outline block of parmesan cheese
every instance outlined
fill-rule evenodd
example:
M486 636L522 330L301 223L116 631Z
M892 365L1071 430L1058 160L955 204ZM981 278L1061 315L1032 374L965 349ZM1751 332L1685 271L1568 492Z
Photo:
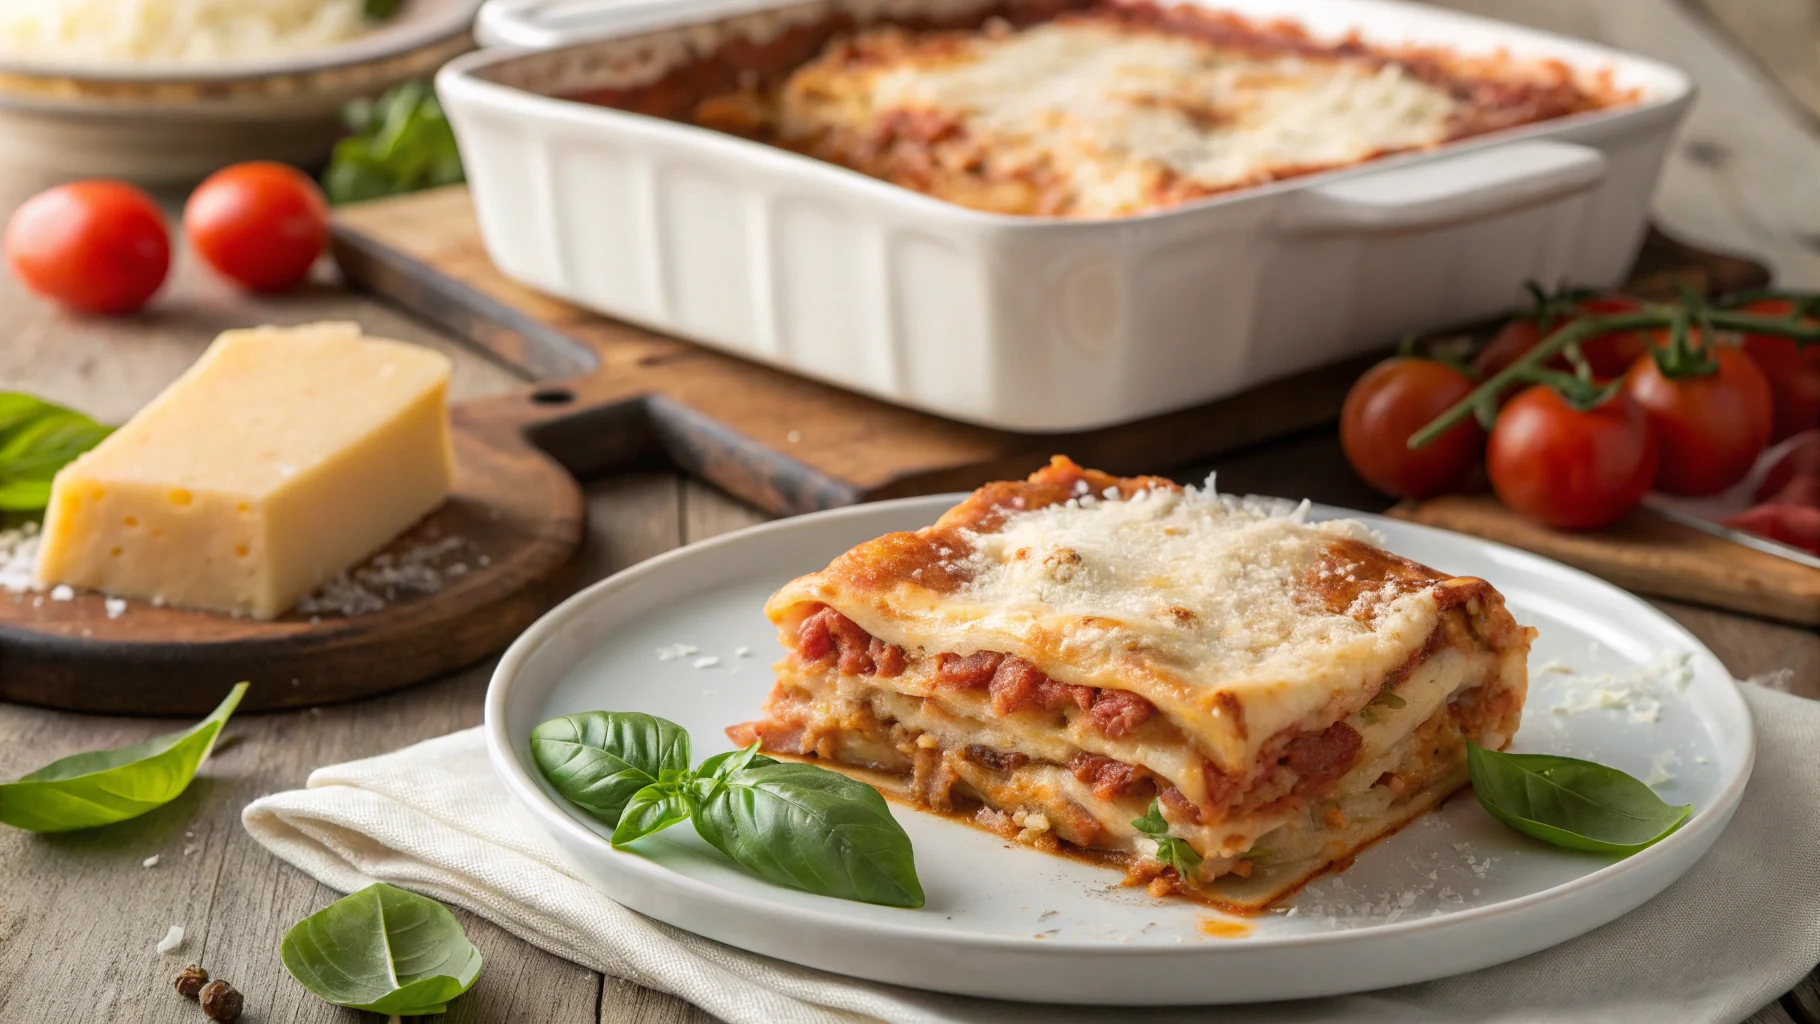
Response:
M41 581L267 619L281 614L312 589L367 557L443 502L452 483L452 458L445 398L451 365L439 352L400 342L364 337L355 323L324 323L292 328L267 327L224 332L189 370L115 433L57 474L45 518L38 572Z

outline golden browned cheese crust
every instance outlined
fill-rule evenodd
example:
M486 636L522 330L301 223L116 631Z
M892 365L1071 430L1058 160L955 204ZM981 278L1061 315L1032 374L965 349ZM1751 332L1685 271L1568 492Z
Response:
M780 77L755 76L740 88L701 98L688 116L699 124L782 146L965 206L1000 213L1073 217L1125 216L1162 209L1192 200L1619 103L1627 99L1602 80L1552 61L1517 61L1506 54L1468 55L1439 49L1374 47L1353 38L1318 41L1292 22L1258 22L1197 6L1107 1L1062 5L1061 13L1038 19L992 17L964 27L879 25L835 34L818 55Z

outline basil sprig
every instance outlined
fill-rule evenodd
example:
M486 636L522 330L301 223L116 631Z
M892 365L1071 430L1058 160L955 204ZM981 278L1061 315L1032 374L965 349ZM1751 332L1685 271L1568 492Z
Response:
M1162 816L1159 801L1154 797L1149 806L1146 817L1133 819L1131 825L1157 843L1156 859L1166 865L1174 868L1184 882L1196 878L1203 859L1184 838L1170 836L1170 825Z
M675 723L645 714L596 711L546 721L533 730L530 749L540 770L561 795L580 810L614 829L610 841L618 849L688 819L702 838L744 868L773 883L826 896L897 907L921 907L926 900L915 871L912 844L875 789L835 772L807 764L779 761L759 753L757 745L709 757L690 771L688 733Z
M0 513L40 513L48 504L53 477L62 467L103 440L112 430L77 412L24 393L0 391Z
M1627 856L1656 843L1679 828L1693 814L1693 805L1668 805L1643 782L1619 770L1589 761L1552 755L1503 753L1468 743L1468 766L1474 790L1483 808L1506 825L1545 842L1569 849Z
M343 204L463 182L464 173L454 132L428 82L412 79L391 88L377 101L358 100L349 104L343 115L353 133L337 142L321 181L331 203Z
M35 832L61 832L97 827L137 817L174 800L188 787L199 767L211 751L222 727L236 708L249 684L236 684L221 704L206 718L189 729L122 748L76 754L58 760L11 783L0 784L0 822Z
M299 922L288 931L281 943L281 959L292 976L314 995L336 1005L400 1017L445 1013L447 1003L465 992L476 982L483 960L451 912L437 901L384 883L376 883L347 896Z

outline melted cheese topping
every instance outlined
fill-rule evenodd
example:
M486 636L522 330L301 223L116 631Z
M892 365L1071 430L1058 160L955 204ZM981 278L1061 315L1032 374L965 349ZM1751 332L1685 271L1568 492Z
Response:
M1409 75L1400 65L1293 56L1256 58L1185 38L1134 32L1092 23L1049 23L1007 37L968 39L959 58L885 68L869 83L872 109L935 110L959 115L1010 162L1046 160L1072 177L1083 195L1082 212L1112 212L1145 197L1128 193L1141 177L1120 173L1134 161L1161 167L1213 191L1272 179L1282 167L1345 165L1382 152L1442 142L1455 102L1446 93Z
M1332 611L1315 591L1329 546L1369 536L1357 522L1304 523L1302 513L1265 510L1209 490L1153 488L1123 498L1113 489L1010 515L994 529L962 532L949 568L968 581L953 593L922 585L923 570L886 582L858 579L850 568L870 562L866 544L826 571L796 580L774 595L767 611L787 632L814 602L833 606L872 634L920 656L993 650L1022 657L1062 683L1135 691L1159 707L1226 771L1247 775L1259 751L1277 732L1294 727L1316 732L1361 710L1391 673L1423 647L1440 619L1432 577L1416 583L1391 578L1364 591L1353 607ZM1343 562L1324 571L1347 572Z
M1236 188L1318 168L1349 165L1388 152L1434 145L1447 140L1460 104L1444 89L1423 81L1397 63L1355 56L1250 53L1201 40L1094 21L1062 21L1015 32L909 38L890 30L861 35L862 59L835 50L798 71L784 87L777 115L781 140L815 147L830 126L901 139L893 117L927 115L965 127L966 139L935 142L984 165L957 173L956 160L935 160L952 178L973 173L992 180L1042 182L1049 210L1075 216L1107 216L1153 208L1163 199ZM1014 202L1013 193L989 191L975 206ZM965 185L939 177L930 184L953 191Z

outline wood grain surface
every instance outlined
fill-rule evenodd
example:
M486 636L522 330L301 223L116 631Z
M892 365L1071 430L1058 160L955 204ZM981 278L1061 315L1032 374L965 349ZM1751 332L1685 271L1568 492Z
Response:
M294 610L270 621L128 601L123 611L110 611L101 595L85 592L63 601L25 593L0 596L0 700L80 711L166 715L204 715L238 680L251 683L241 706L245 711L304 707L376 694L447 673L495 653L573 589L569 567L583 534L580 488L567 472L527 443L519 426L498 417L503 402L456 410L454 438L457 472L447 503L374 556L392 561L437 544L451 550L429 563L444 580L434 592L385 591L383 607L352 612Z
M305 994L285 973L275 953L279 935L339 895L264 853L239 826L239 808L258 795L302 785L315 767L380 753L479 722L488 662L382 697L320 709L239 716L227 729L231 738L182 799L154 814L93 833L59 838L0 831L0 1022L193 1024L202 1018L167 987L181 961L197 956L247 993L250 1023L346 1024L384 1019L339 1010ZM1690 69L1702 94L1657 196L1657 219L1689 241L1766 258L1786 284L1820 287L1820 251L1803 239L1820 238L1820 136L1808 115L1699 4L1663 0L1450 0L1450 5L1616 43ZM343 292L327 279L294 296L254 299L232 292L180 256L175 283L149 312L123 321L67 317L25 296L0 274L0 385L32 390L117 423L189 364L218 330L255 323L357 318L373 333L434 345L456 358L455 392L462 398L524 388L524 375L383 304ZM476 989L450 1006L449 1024L704 1024L710 1019L681 1000L594 974L538 950L471 914L457 913L488 962ZM584 581L680 544L760 520L761 513L670 471L633 469L588 485L590 529L578 572ZM1348 471L1330 431L1316 431L1227 454L1180 477L1216 468L1228 490L1307 495L1343 507L1377 508L1382 504ZM1742 677L1786 670L1786 686L1820 698L1820 632L1669 601L1656 601ZM12 777L62 754L131 742L169 729L169 723L0 705L0 777ZM1813 976L1753 1016L1750 1024L1820 1024L1820 984ZM0 214L45 183L43 176L0 166ZM159 958L151 948L172 922L191 928L181 957ZM1707 0L1710 5L1811 12L1813 0ZM152 852L162 854L157 868L139 867Z
M1420 502L1403 502L1389 510L1392 516L1490 539L1542 554L1638 592L1721 607L1808 626L1820 626L1820 570L1725 540L1640 509L1612 525L1593 531L1559 531L1533 522L1511 511L1490 494L1451 495Z

